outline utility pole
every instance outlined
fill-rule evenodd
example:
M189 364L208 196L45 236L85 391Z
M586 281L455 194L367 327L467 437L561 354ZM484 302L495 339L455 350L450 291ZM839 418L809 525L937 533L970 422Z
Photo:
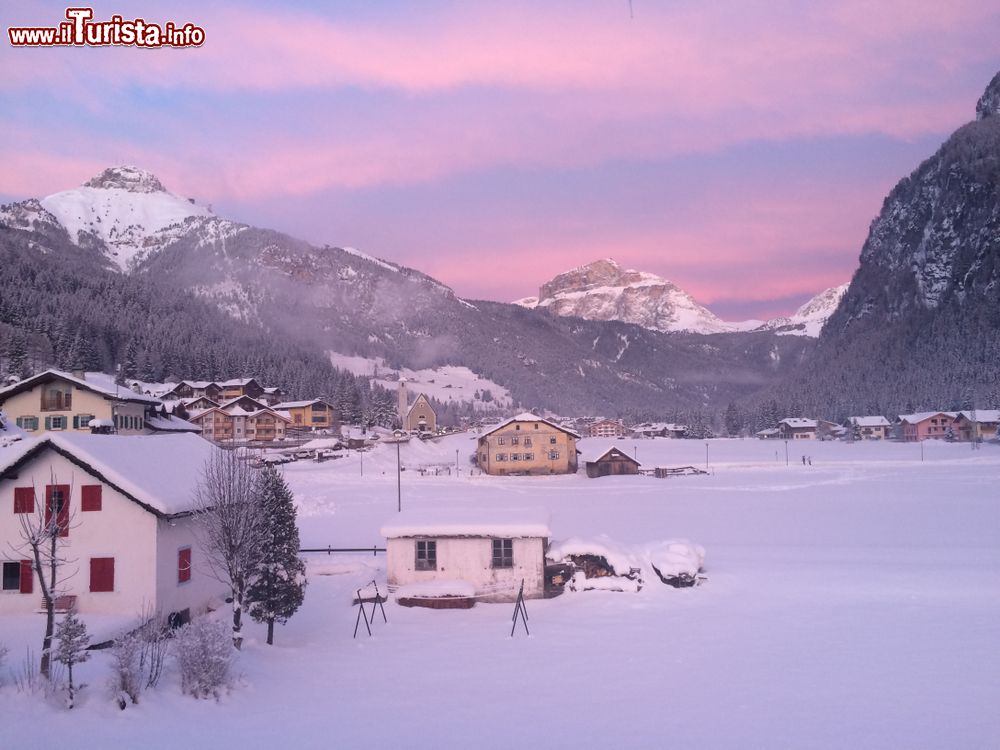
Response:
M400 452L400 442L397 440L396 444L397 448L397 506L398 504L397 512L401 512L401 475Z
M364 456L363 446L358 449L360 460L360 474L363 479L363 470L363 454Z
M456 478L458 477L459 469L459 449L456 449L455 453L456 453L455 465L456 467Z
M788 449L788 442L787 437L784 442L785 446L785 450L786 466L790 465L789 464Z
M709 444L706 440L705 446L706 450L706 471L708 471L709 467Z

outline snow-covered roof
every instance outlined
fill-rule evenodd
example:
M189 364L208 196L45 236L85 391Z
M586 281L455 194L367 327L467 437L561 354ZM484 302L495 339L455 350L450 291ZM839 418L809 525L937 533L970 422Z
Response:
M974 413L975 421L979 423L993 423L1000 422L1000 410L992 409L976 409ZM958 414L968 420L972 420L973 414L971 410L959 411Z
M190 512L195 508L195 495L205 462L219 449L200 437L189 433L157 436L117 436L67 433L59 434L49 433L32 441L21 441L17 449L9 448L0 454L0 477L32 453L48 448L56 450L85 466L132 499L156 513L168 515Z
M190 432L197 433L201 431L201 427L181 418L171 415L165 417L159 416L145 419L145 425L152 430L158 432Z
M512 424L520 422L540 422L570 434L579 439L581 435L573 430L558 424L552 421L529 412L523 412L504 421L484 432L483 435L489 435Z
M903 414L899 415L900 421L912 424L919 423L931 418L943 415L953 419L957 417L958 412L936 411L929 411L910 414Z
M464 537L549 538L549 513L536 509L492 508L436 508L404 511L382 526L381 533L386 539L422 536L445 537Z
M817 420L805 418L787 418L780 420L779 424L784 424L791 428L810 428L815 429L818 424Z
M884 416L853 416L848 419L850 423L859 427L889 427L890 425L889 421Z
M115 400L159 405L160 400L154 397L135 392L126 386L117 384L112 376L104 373L92 372L86 373L83 379L66 372L54 369L48 369L0 390L0 402L25 390L29 390L38 384L57 379L67 381L78 387Z
M589 448L583 452L582 459L585 463L592 463L598 461L611 452L617 450L627 458L637 464L639 463L636 459L629 455L625 450L618 446L612 445L596 448Z
M328 402L322 399L317 399L283 402L275 404L272 408L279 409L304 408L318 403L322 403L331 406Z

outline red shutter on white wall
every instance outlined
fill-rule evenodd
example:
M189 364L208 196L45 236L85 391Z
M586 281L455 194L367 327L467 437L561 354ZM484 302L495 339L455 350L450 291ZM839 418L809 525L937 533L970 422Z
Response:
M178 583L188 582L191 578L191 548L184 548L178 551Z
M33 513L35 508L34 499L34 487L18 487L14 489L14 514L29 513Z
M95 593L100 592L114 592L114 557L107 558L90 558L90 591Z
M31 560L20 560L20 572L19 591L23 594L31 594L33 591L33 574Z
M102 510L102 485L84 485L81 489L81 510L85 512Z

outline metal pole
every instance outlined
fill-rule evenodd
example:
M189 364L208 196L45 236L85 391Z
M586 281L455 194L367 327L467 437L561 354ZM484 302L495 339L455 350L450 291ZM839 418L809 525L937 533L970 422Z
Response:
M401 475L400 452L400 443L397 439L397 503L398 507L396 511L401 512Z
M633 447L634 457L637 462L637 446L634 445Z
M786 466L790 465L789 464L788 451L788 441L786 438L784 442L785 446L786 462Z
M706 446L706 472L709 468L709 444L706 440L705 448Z
M455 454L456 452L456 477L458 476L459 468L459 449L456 449Z
M924 459L924 449L923 440L920 440L921 456L921 460L923 463Z
M363 448L359 448L358 451L359 451L360 459L360 474L363 479Z

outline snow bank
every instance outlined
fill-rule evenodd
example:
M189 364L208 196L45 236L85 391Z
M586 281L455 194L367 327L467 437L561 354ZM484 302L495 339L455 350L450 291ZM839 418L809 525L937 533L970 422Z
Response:
M684 576L692 578L704 568L705 550L701 545L691 543L686 540L669 540L648 545L641 553L649 565L661 578L674 578Z
M641 560L628 548L612 540L606 535L602 535L592 538L580 538L574 537L564 541L552 542L545 557L554 562L568 562L571 556L591 555L604 558L618 576L628 575L631 569L641 567Z
M584 571L576 571L567 585L570 591L581 591L598 590L628 593L635 593L641 590L642 584L641 579L633 579L617 576L610 576L587 578Z
M396 598L430 598L453 597L474 597L476 592L474 585L466 581L455 579L441 579L432 581L408 584L398 588L395 592Z

